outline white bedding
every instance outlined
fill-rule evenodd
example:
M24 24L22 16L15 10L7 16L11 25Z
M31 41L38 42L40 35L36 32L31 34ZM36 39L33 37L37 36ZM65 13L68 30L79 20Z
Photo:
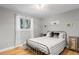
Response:
M28 45L32 47L33 48L37 49L45 53L46 54L51 54L55 55L61 53L66 45L65 41L66 43L65 39L61 38L57 38L49 37L38 37L40 38L29 39L28 41Z

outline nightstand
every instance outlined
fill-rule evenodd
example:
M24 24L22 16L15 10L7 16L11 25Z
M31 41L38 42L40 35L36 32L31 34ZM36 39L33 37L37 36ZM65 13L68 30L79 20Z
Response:
M79 37L73 36L69 36L69 49L71 49L75 51L79 51Z

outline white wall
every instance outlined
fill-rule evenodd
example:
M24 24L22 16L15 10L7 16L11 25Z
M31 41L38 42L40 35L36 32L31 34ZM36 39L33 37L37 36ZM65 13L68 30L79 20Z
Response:
M67 35L75 36L79 36L79 9L75 10L61 14L53 16L52 14L52 17L50 17L43 19L42 24L42 29L43 27L42 32L45 33L49 30L53 31L54 30L61 31L65 31L69 34ZM52 25L50 24L52 21L56 21L54 20L58 20L60 23L56 25ZM68 22L70 24L72 25L69 27L67 27ZM44 25L48 25L47 26L45 29Z
M3 49L10 47L13 47L14 45L14 40L15 42L14 38L15 40L15 36L14 33L15 35L14 28L15 30L14 25L14 13L11 11L7 9L1 8L0 6L0 50Z
M34 34L33 32L35 38L38 37L40 37L41 33L41 20L37 18L35 18L33 22L34 26L33 24L34 29L33 27Z
M75 9L77 10L73 10L62 14L52 16L54 15L51 16L53 17L49 17L47 18L46 16L46 18L42 20L42 24L41 28L42 28L41 32L43 33L47 33L47 31L63 31L67 32L67 36L78 36L79 38L79 9ZM57 20L60 22L60 23L56 25L51 25L51 22ZM67 24L71 24L70 28L69 26L68 28ZM47 26L45 29L44 25L48 25ZM69 40L67 38L68 43L69 45Z
M26 39L32 38L31 35L33 35L34 37L38 37L40 34L39 33L40 33L40 27L39 26L40 26L40 21L39 18L33 18L34 21L33 21L33 25L35 26L33 27L33 31L32 30L30 31L30 30L27 30L27 31L19 31L19 32L16 32L16 26L15 25L17 24L15 23L15 14L20 14L24 16L28 16L24 14L18 13L19 12L13 11L13 10L9 10L10 9L2 8L2 7L0 7L0 50L8 49L7 48L14 47L16 42L15 42L18 39L21 43L24 43L26 41ZM15 34L17 35L15 36ZM16 37L17 36L17 37Z

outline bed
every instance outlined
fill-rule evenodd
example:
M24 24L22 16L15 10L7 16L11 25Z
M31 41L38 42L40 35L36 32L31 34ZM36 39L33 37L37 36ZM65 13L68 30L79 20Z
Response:
M47 36L35 38L27 40L27 45L31 47L36 50L38 50L46 54L51 55L57 55L61 53L66 46L66 33L64 32L54 32L57 33L63 33L63 35L62 36L57 38L58 37L53 37Z

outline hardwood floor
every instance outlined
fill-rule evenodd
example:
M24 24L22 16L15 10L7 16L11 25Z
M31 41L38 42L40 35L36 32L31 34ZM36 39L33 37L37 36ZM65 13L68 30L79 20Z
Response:
M64 48L64 52L63 50L62 55L79 55L79 52L74 51L66 48L65 50Z
M33 52L33 51L28 49L24 49L20 47L6 51L2 52L0 52L0 55L37 55L37 54ZM79 52L77 52L67 49L66 49L60 54L63 55L79 55Z
M25 49L18 47L19 48L12 49L7 51L1 52L0 51L0 55L35 55L31 50Z

